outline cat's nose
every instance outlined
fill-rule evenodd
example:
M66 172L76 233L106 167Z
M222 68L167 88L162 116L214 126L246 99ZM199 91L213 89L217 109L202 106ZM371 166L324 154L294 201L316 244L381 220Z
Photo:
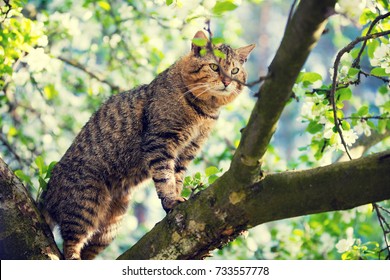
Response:
M226 88L231 82L231 80L229 79L222 79L222 82Z

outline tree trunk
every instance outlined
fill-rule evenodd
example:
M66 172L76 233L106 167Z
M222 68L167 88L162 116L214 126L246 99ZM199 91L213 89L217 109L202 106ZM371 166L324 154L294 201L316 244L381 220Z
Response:
M27 190L20 181L7 166L0 157L0 259L61 259L61 254L54 241L53 236L48 226L39 212L33 200Z

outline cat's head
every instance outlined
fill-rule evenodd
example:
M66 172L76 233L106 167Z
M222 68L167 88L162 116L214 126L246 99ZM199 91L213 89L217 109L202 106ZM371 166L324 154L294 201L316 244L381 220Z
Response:
M216 45L208 44L208 39L203 31L199 31L195 34L194 39L202 39L203 42L207 42L207 45L202 47L192 42L192 48L190 53L184 58L185 62L183 66L182 73L183 81L192 94L201 100L207 100L211 99L219 101L222 105L230 102L240 93L243 88L247 78L247 73L244 66L248 56L255 46L254 44L239 48L234 49L229 46L224 44ZM218 52L210 52L211 47Z

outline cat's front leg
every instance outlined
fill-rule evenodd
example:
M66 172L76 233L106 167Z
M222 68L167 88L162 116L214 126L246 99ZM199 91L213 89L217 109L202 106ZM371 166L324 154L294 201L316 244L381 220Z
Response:
M154 159L151 159L149 165L158 196L161 200L162 205L165 211L168 212L180 203L186 200L178 194L177 191L175 174L174 170L175 166L175 161L173 156L168 156L168 154L164 153L165 155L160 154L155 156Z

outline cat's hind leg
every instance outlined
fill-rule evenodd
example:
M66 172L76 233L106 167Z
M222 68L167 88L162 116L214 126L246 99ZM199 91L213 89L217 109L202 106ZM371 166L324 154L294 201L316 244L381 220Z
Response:
M86 260L94 259L97 255L105 249L113 240L115 238L118 226L126 212L130 197L130 195L118 198L111 201L107 214L101 221L99 225L98 229L94 234L88 241L81 251L81 259Z
M73 196L78 198L73 198L63 201L67 204L62 206L61 217L59 224L61 235L63 239L63 251L65 259L81 259L81 250L98 230L100 222L104 217L106 215L111 198L107 189L104 185L98 184L86 184L88 185L81 186L72 192L68 193L69 198Z

